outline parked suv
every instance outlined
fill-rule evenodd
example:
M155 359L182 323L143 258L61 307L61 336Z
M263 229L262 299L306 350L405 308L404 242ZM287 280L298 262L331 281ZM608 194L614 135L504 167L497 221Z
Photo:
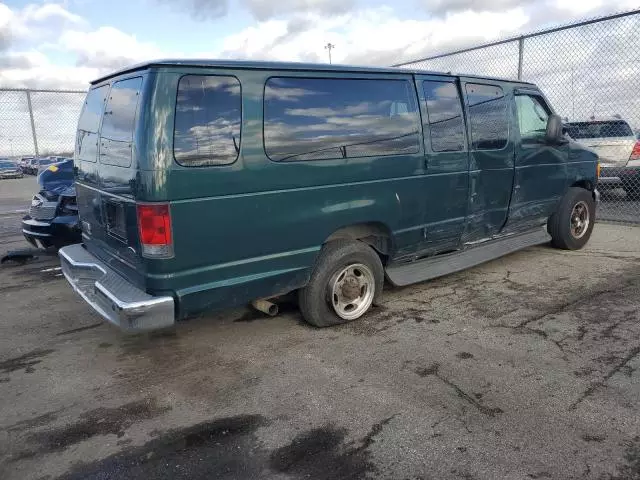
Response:
M572 138L590 148L598 154L601 164L601 172L599 182L603 187L613 188L622 187L629 198L635 200L640 199L640 142L627 122L621 119L601 119L581 122L571 122L566 124L567 132Z
M360 319L381 296L385 276L394 285L406 285L454 272L532 245L550 242L561 249L581 249L593 230L597 195L597 155L564 136L562 122L537 86L524 82L399 69L254 62L176 60L147 63L105 76L92 83L79 119L75 155L77 199L84 243L60 249L62 272L76 291L103 317L127 331L157 329L203 311L252 303L257 309L275 314L277 297L296 290L304 319L318 327Z

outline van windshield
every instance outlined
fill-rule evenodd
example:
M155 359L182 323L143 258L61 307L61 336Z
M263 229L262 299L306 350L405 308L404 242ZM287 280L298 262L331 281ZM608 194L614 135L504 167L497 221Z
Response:
M583 122L572 122L566 124L570 137L577 139L602 138L613 137L629 137L634 135L629 125L624 120L619 120L617 121L605 121Z

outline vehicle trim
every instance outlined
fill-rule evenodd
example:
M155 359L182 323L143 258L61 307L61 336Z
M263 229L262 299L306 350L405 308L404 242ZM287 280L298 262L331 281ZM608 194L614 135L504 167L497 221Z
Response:
M75 291L98 313L108 321L126 332L134 332L157 329L172 326L175 322L174 298L170 296L152 296L130 283L86 250L82 244L76 244L65 247L59 250L62 272Z

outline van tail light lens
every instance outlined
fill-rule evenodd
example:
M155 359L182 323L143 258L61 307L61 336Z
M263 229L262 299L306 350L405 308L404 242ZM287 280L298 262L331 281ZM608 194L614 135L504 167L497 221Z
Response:
M636 141L628 161L627 166L640 166L640 141Z
M137 220L143 256L153 258L168 258L173 256L173 248L171 220L169 204L137 204Z

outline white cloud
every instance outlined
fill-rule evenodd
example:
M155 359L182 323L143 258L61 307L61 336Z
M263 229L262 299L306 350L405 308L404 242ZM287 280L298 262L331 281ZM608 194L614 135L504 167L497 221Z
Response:
M422 0L423 7L428 11L437 15L444 15L454 13L467 11L480 12L499 12L527 5L535 2L537 0Z
M12 28L11 26L14 20L14 15L12 11L5 5L0 3L0 53L8 49L12 39Z
M444 18L434 18L426 20L399 19L390 7L378 7L331 17L323 17L317 14L300 15L289 20L269 20L248 28L225 39L222 53L223 57L259 59L327 62L329 57L323 47L329 41L337 46L332 52L334 62L347 63L388 65L403 60L408 60L432 52L467 44L490 41L504 35L516 33L527 20L526 14L519 8L500 13L496 12L485 12L481 13L463 12L452 14ZM298 22L304 23L305 29L295 28Z
M279 15L293 15L299 13L318 13L324 15L331 15L343 13L355 9L356 0L238 0L257 20L264 21ZM229 9L229 0L155 0L160 3L172 5L178 11L185 11L191 14L195 19L202 20L216 19L225 16Z
M320 14L326 16L341 14L353 10L356 4L355 0L280 0L276 1L272 0L242 0L257 19L264 20L280 15L293 14L303 12Z
M84 20L78 15L71 13L62 6L58 4L50 3L46 3L41 5L29 4L22 10L21 15L26 23L35 22L49 22L55 20L60 20L75 24L79 24L84 23Z
M158 3L174 6L176 11L185 10L191 14L195 19L204 20L216 19L225 16L228 11L229 4L228 0L157 0Z
M147 59L157 58L163 56L163 52L153 44L139 42L135 36L127 34L113 27L101 27L93 31L87 31L73 30L64 32L59 38L58 46L65 51L73 53L77 56L76 65L82 67L92 67L100 69L115 69Z

